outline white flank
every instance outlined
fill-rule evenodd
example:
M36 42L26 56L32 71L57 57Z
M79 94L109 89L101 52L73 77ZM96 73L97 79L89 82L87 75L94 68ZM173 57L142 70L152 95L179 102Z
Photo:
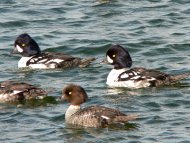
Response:
M16 45L17 51L21 53L23 52L23 49L18 45Z
M55 63L59 63L63 61L65 60L58 59L54 59L47 61L47 59L43 59L37 63L35 65L36 60L39 60L37 59L31 59L32 57L22 57L18 63L18 68L31 67L29 68L36 69L52 69L56 68L56 64ZM29 59L30 61L30 58L32 63L28 66L26 64ZM51 64L47 64L51 62L52 62L54 62ZM42 63L45 62L47 63Z
M128 74L132 76L133 74L134 73L130 73Z
M130 79L137 79L141 77L139 76L135 76Z
M60 59L52 59L46 62L48 63L52 62L59 63L61 62L65 60Z
M128 74L124 74L120 77L123 78L128 78L130 76Z
M127 69L123 69L115 70L117 69L112 69L107 78L107 80L106 84L110 86L111 87L120 87L135 88L141 88L150 86L150 85L149 81L148 83L146 79L144 80L137 81L131 80L122 81L118 81L118 76L122 73L126 71L127 71ZM140 77L137 76L132 79L138 78ZM129 74L130 76L130 73Z
M113 60L108 56L107 55L107 60L109 63L113 63Z
M49 69L49 67L47 65L43 64L30 64L29 67L31 67L33 69Z

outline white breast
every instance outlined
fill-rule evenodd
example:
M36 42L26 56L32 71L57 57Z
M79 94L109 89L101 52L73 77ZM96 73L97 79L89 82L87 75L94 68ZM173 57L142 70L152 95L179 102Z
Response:
M26 63L28 63L26 62L32 58L33 57L23 57L19 60L18 64L18 68L20 68L27 67Z
M65 117L66 123L71 123L72 119L71 121L71 116L81 109L81 107L76 105L77 106L73 105L70 105L65 114Z

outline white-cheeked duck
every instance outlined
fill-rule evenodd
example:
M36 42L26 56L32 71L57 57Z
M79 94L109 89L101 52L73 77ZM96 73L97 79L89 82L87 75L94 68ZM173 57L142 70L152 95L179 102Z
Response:
M131 68L132 64L132 59L127 49L119 45L112 45L108 50L106 54L106 57L109 64L113 65L113 69L110 72L107 77L107 85L111 87L125 87L135 89L140 88L151 87L155 87L165 85L171 85L176 83L183 79L187 78L190 76L190 72L176 75L172 75L161 72L156 70L150 69L146 69L141 67Z

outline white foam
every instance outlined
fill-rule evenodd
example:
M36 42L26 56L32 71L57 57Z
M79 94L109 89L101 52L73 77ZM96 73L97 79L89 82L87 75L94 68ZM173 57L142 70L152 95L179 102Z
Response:
M121 78L128 78L130 76L127 74L123 74L122 73Z

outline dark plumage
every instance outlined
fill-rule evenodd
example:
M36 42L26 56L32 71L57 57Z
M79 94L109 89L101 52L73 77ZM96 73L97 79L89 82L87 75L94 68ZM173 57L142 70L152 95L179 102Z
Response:
M0 83L0 102L4 102L17 101L33 99L39 99L44 98L47 94L47 92L46 91L42 89L27 83L21 82L13 81L7 80L9 81L4 81Z

